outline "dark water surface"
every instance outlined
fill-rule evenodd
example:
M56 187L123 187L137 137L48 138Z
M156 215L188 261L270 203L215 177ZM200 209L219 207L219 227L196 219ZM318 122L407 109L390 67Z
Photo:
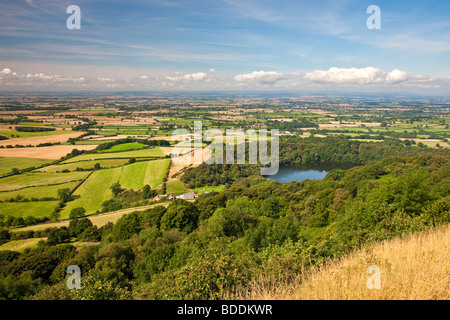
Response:
M308 179L312 180L321 179L325 178L328 172L334 169L349 169L357 165L356 164L348 163L329 163L316 163L294 166L280 167L276 175L268 176L267 177L268 180L274 180L283 183L287 183L293 181L297 181L299 182Z

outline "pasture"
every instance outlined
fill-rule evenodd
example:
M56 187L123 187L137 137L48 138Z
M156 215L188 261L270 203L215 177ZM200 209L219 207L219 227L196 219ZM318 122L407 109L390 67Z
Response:
M139 190L143 188L143 186L147 184L150 185L152 189L159 187L163 182L164 177L167 175L167 172L171 159L160 159L162 160L145 161L139 162L129 165L123 167L119 182L123 188Z
M81 207L85 208L87 214L93 214L96 210L100 210L102 203L112 197L112 193L110 189L111 185L119 180L122 168L113 168L104 170L94 171L90 177L73 193L80 198L68 202L61 212L61 218L67 218L72 208Z
M16 168L20 170L31 168L38 167L47 163L51 162L51 161L44 159L23 158L17 157L3 157L5 158L0 158L0 175L6 174L11 172L13 168Z
M153 148L138 150L134 150L121 152L107 153L100 153L86 154L82 155L66 160L61 163L71 163L79 161L95 160L108 159L140 158L159 157L164 157L164 154L159 147L153 147ZM97 147L94 145L84 145L83 147Z

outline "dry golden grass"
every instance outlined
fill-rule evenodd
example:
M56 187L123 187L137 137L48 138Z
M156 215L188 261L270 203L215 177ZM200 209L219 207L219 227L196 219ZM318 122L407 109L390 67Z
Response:
M446 226L439 229L409 236L402 239L399 238L368 246L338 260L332 261L326 265L315 269L298 278L292 283L275 285L275 291L257 283L250 288L249 292L243 294L243 299L325 300L426 300L450 300L450 226ZM367 268L372 265L379 266L381 273L381 289L369 289L367 285L368 280L371 275L367 273ZM260 283L271 282L266 279Z

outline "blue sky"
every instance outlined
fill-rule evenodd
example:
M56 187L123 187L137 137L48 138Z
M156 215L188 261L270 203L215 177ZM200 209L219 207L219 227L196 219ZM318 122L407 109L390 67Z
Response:
M288 90L405 91L431 93L446 93L450 87L450 1L397 1L283 0L154 0L143 1L31 0L0 0L0 84L3 90L95 89L116 90ZM81 30L68 30L66 7L77 4L81 10ZM365 11L372 4L381 8L381 30L369 30L365 24L370 15Z

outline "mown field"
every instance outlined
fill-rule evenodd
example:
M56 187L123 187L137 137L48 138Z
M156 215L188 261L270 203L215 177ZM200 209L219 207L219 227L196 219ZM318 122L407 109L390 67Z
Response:
M0 211L2 215L6 216L21 217L32 216L36 218L48 217L53 210L57 206L58 201L40 201L36 202L26 202L4 203L0 203Z
M36 186L26 187L19 190L13 191L0 191L0 201L6 201L12 198L16 198L17 196L21 196L28 199L34 198L38 198L49 197L56 198L58 197L57 193L59 189L68 188L72 191L81 181L73 181L75 182L70 182L59 184L44 186L46 185L40 186Z
M92 214L101 209L101 204L113 196L109 187L120 179L121 168L113 168L104 170L95 171L91 175L74 193L75 196L79 196L79 198L73 201L68 202L65 208L61 212L61 218L64 219L68 217L72 208L81 207L85 208L87 214Z
M108 149L100 151L103 153L110 152L125 151L134 150L138 150L143 149L147 147L147 145L139 143L126 143L122 144L116 145Z
M147 149L120 152L108 153L101 153L87 154L72 158L67 160L61 163L71 163L80 161L95 160L125 158L137 158L160 157L164 157L164 154L159 147L155 147Z
M106 168L119 167L124 165L128 163L129 159L102 159L98 160L90 160L75 162L70 163L47 166L36 171L43 172L60 172L64 170L74 171L78 168L85 170L92 170L97 162L100 164L101 168Z
M58 173L36 172L28 172L22 174L5 177L0 180L0 191L12 191L30 187L35 186L44 186L60 184L76 181L80 181L88 176L88 172L80 172Z
M42 159L23 158L19 157L2 157L4 158L0 158L0 175L6 174L11 172L13 168L16 168L20 170L29 168L33 167L37 167L48 163L52 160Z

